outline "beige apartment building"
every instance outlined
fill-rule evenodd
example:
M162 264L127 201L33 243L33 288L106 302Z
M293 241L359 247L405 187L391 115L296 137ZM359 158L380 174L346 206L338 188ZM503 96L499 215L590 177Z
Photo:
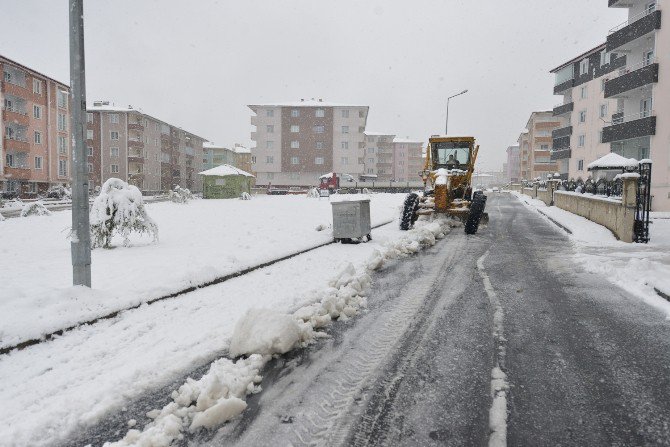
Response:
M626 66L626 55L613 54L607 51L606 44L604 43L568 61L551 71L555 76L554 94L563 95L562 103L553 108L553 116L567 120L564 127L554 130L552 135L553 139L551 159L558 164L558 171L563 179L586 180L589 176L587 165L610 152L610 144L602 142L603 128L611 124L611 115L616 113L618 105L617 100L604 97L606 82L622 67Z
M394 180L394 146L393 141L396 135L390 134L365 131L365 170L366 180L384 182L388 182Z
M394 161L394 179L398 182L417 182L422 181L419 172L424 169L424 160L422 156L423 142L406 138L399 138L397 137L393 139Z
M69 185L71 177L70 127L71 123L69 108L69 87L65 84L55 80L10 59L0 56L0 68L3 74L0 84L0 101L2 105L0 132L0 191L26 197L34 197L38 194L43 193L51 186L61 184Z
M605 99L616 100L617 106L611 118L611 123L603 128L602 142L610 144L612 152L639 160L650 158L653 162L651 183L652 211L670 211L670 26L662 24L669 17L662 17L670 12L670 0L609 0L609 8L628 8L628 20L610 30L606 44L607 52L626 55L625 65L613 72L605 84L604 93Z
M552 111L539 111L532 113L526 125L526 129L520 135L518 141L520 152L521 174L522 179L530 181L537 178L546 179L549 174L553 175L558 169L558 164L551 160L552 132L557 129L565 127L566 119L561 117L555 117Z
M233 148L234 156L234 166L244 171L249 173L253 173L252 164L251 154L251 150L247 147L243 145L236 143Z
M254 114L251 118L251 124L256 128L250 135L255 145L251 149L252 172L256 173L256 184L261 185L290 186L311 186L318 185L320 176L329 172L346 173L358 178L365 173L365 138L364 134L369 106L333 103L312 99L283 103L253 104L248 106Z
M106 101L96 101L87 111L87 119L86 142L88 150L88 168L91 188L98 187L108 179L113 177L122 179L147 192L167 191L178 185L196 191L202 191L202 179L197 174L203 170L203 144L205 139L132 108L117 107Z

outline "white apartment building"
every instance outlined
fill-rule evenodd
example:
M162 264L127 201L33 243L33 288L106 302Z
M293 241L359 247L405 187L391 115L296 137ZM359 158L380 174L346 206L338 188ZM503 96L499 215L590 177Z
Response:
M602 142L602 129L611 123L611 115L617 111L617 100L605 98L605 86L607 81L619 69L626 64L626 56L609 53L604 43L568 61L551 71L555 76L555 84L554 93L563 96L562 102L553 109L553 116L567 120L564 126L552 132L553 139L551 160L557 162L557 170L563 179L586 180L589 175L587 168L588 164L610 152L610 144Z
M385 133L371 132L365 131L365 172L367 176L377 176L370 179L381 182L386 182L391 181L394 177L393 168L394 164L393 141L396 135Z
M670 211L670 70L670 27L662 25L662 16L670 12L670 0L608 0L611 8L628 8L628 20L611 30L607 38L607 52L626 55L626 64L611 75L605 85L604 97L617 100L617 108L611 118L611 125L604 127L602 142L611 144L611 151L629 157L640 159L651 158L653 162L651 191L652 197L652 211Z
M256 104L247 106L255 113L251 118L251 123L255 128L250 135L255 145L251 148L252 171L256 173L256 185L289 186L311 186L318 185L320 176L328 172L345 173L358 178L366 173L365 160L365 129L369 108L368 106L327 102L320 99L302 100L296 102Z

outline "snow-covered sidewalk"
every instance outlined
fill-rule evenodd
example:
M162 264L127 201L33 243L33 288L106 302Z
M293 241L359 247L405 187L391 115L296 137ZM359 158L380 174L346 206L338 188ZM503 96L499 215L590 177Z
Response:
M92 252L92 290L71 287L70 243L67 237L71 223L71 211L55 212L49 216L9 219L0 223L0 347L5 347L142 303L146 301L210 281L218 277L330 241L331 204L328 199L309 199L303 196L260 196L251 201L231 200L197 200L184 205L169 202L148 204L146 209L159 226L159 243L153 244L150 237L131 237L132 247L124 247L118 238L113 249L97 249ZM404 194L377 194L371 196L372 225L380 224L396 217Z
M401 233L396 222L373 230L373 242L356 245L329 245L217 285L120 314L116 318L77 328L54 340L0 357L0 400L4 403L0 410L0 437L7 446L48 445L64 439L73 430L95 422L109 411L118 410L129 400L148 390L160 388L198 366L207 364L228 352L236 323L252 309L269 309L273 314L284 315L294 313L303 326L317 328L331 319L331 315L352 316L365 302L364 291L353 293L364 286L366 272L378 268L390 259L414 252L434 242L442 227L420 221L419 226L431 225L430 230L422 229ZM219 403L214 412L240 410L244 406L236 401L217 401L214 397L207 405L200 403L191 410L185 396L181 401L184 415L192 417ZM395 216L403 195L375 198L378 216ZM324 213L315 217L303 216L311 224L301 227L304 233L314 232L315 223L328 224ZM250 380L249 387L253 388L253 369L264 363L256 358L239 370ZM262 339L250 344L245 342L235 348L238 353L251 352L264 344ZM234 368L224 359L212 367L216 374L227 374ZM295 208L297 199L277 201L284 204L286 209L274 211L280 217ZM272 233L277 219L267 220L264 233ZM207 424L211 413L189 422ZM266 353L283 351L273 346ZM170 417L161 421L169 424L174 418ZM294 228L293 240L299 239Z
M589 220L554 206L547 206L541 201L516 192L510 192L528 207L539 212L570 232L569 236L576 250L575 258L586 271L604 276L613 283L666 313L670 320L670 302L660 297L657 291L670 295L670 219L664 218L666 215L652 213L650 232L651 241L647 244L625 243L617 240L610 230Z

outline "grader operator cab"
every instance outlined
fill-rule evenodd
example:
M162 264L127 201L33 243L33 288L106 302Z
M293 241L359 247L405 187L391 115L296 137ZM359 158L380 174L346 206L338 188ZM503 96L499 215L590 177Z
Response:
M436 213L440 213L459 218L463 222L466 234L475 234L482 220L488 221L488 216L484 211L487 197L480 191L472 191L472 177L479 148L473 137L459 137L431 136L427 150L424 170L419 173L424 183L424 192L422 196L415 193L410 193L405 200L400 225L401 230L409 230L416 221L420 215L430 215Z

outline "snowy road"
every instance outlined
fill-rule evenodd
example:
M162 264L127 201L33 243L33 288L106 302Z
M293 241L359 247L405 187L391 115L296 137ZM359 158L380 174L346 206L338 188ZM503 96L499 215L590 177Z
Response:
M248 399L249 408L237 419L215 432L200 432L183 441L181 445L360 445L670 445L670 324L663 314L612 285L605 278L584 272L573 260L571 242L561 231L510 196L495 194L489 198L490 225L472 238L454 230L446 239L417 256L391 265L375 276L368 312L331 328L332 337L272 362L263 373L262 392ZM135 406L135 410L161 406L148 395ZM123 431L123 426L99 427L111 438ZM499 400L492 406L492 384L497 385ZM497 365L506 374L492 381Z

